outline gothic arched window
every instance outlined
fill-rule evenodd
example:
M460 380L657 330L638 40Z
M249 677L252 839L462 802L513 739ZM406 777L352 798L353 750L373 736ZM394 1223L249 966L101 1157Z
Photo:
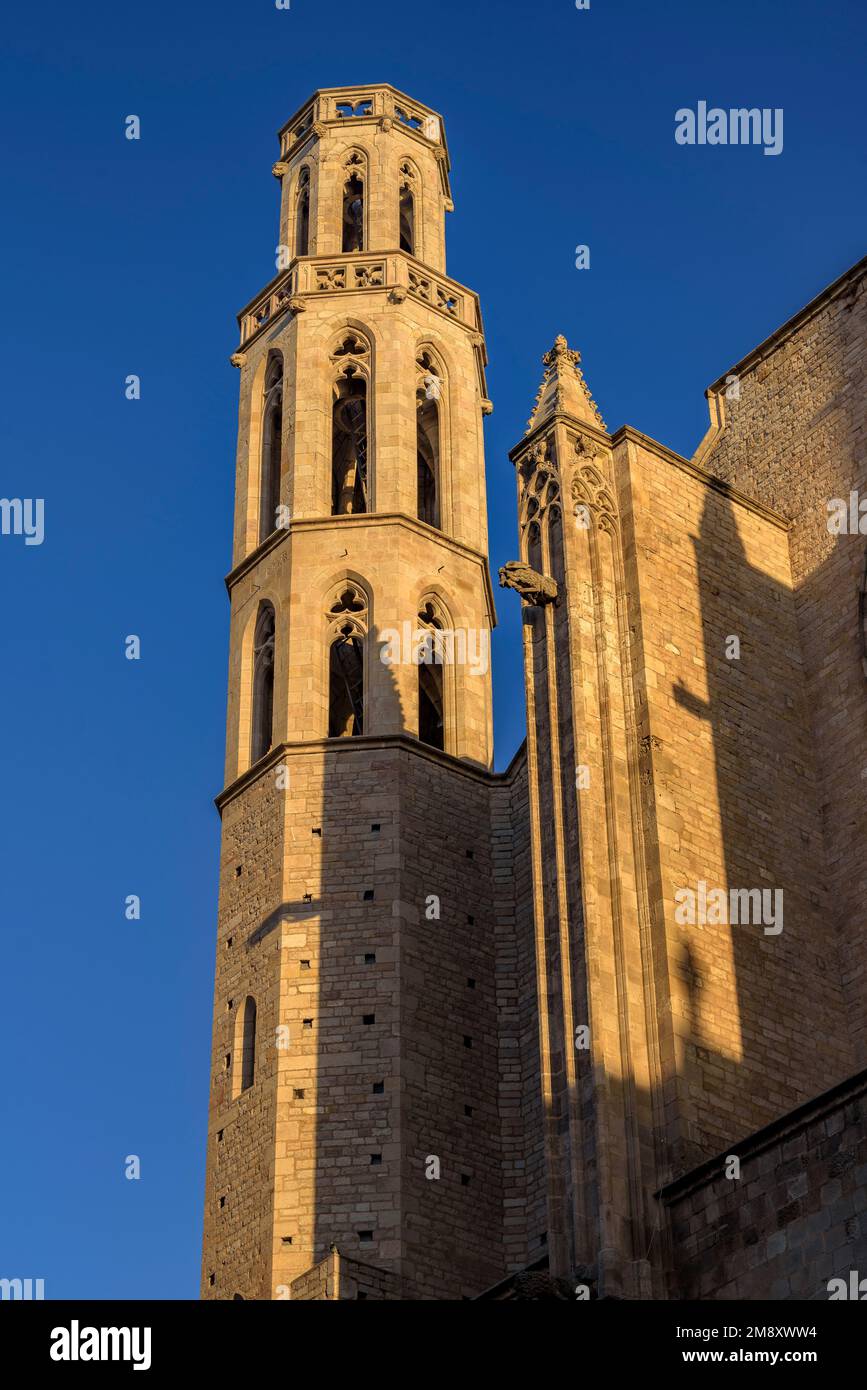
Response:
M553 439L537 441L519 465L521 530L525 538L527 563L537 572L550 574L552 535L556 532L562 545L562 522L560 514L560 489L557 472L557 462ZM544 543L547 534L547 550Z
M343 191L342 216L342 252L359 252L364 250L364 224L365 216L364 199L365 195L364 174L365 166L363 157L355 152L348 160L345 167L346 178Z
M280 499L282 435L283 365L281 353L273 353L268 362L264 384L264 395L262 411L262 440L260 474L260 497L259 542L264 541L277 527L277 509Z
M268 601L261 603L255 624L253 654L253 690L252 713L251 761L255 762L270 750L273 740L275 613L272 605Z
M425 352L418 358L419 380L416 395L417 421L417 514L420 519L437 528L441 525L440 493L441 449L440 403L443 380L430 354Z
M359 736L364 733L365 677L365 646L367 626L367 600L360 586L347 580L337 592L327 610L328 629L328 738Z
M441 750L445 750L445 709L443 621L431 602L427 602L418 614L421 631L424 635L419 645L418 658L418 736L420 741Z
M310 192L310 171L306 166L300 170L296 199L295 232L295 256L307 256L309 252Z
M401 250L411 255L416 255L415 218L415 195L416 179L414 169L406 162L400 166L399 219L399 245Z
M350 333L331 355L339 370L333 388L332 413L332 516L362 513L369 511L368 443L368 371L369 349L363 339Z
M252 996L248 996L245 1001L242 1024L239 1092L243 1092L254 1084L257 1009L256 1002Z

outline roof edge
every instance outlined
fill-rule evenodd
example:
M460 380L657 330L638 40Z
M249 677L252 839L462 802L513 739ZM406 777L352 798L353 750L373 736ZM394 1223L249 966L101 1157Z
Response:
M839 296L862 275L867 273L867 255L848 269L735 364L708 386L705 392L706 396L721 389L730 375L742 376L758 365L760 361L778 346L780 342L793 333L823 308L828 303Z

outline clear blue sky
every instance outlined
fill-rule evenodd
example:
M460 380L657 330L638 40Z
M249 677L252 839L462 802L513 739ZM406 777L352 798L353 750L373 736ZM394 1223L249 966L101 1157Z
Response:
M738 0L725 4L597 0L583 13L569 0L481 5L293 0L288 12L266 1L151 4L43 4L6 12L0 90L4 140L5 439L0 496L46 498L44 545L0 535L3 612L3 1080L0 1089L0 1276L45 1278L47 1297L194 1298L198 1290L219 836L213 799L222 776L228 605L222 579L229 566L238 375L227 361L236 344L234 313L273 276L278 204L275 131L316 87L387 80L445 114L457 209L448 222L449 271L483 299L495 412L486 427L493 567L516 555L513 476L505 454L523 433L541 373L539 358L560 331L582 350L588 381L610 429L628 422L681 452L691 453L707 425L703 388L864 253L863 0ZM775 159L754 148L681 148L674 143L674 110L698 103L784 108L784 153ZM502 593L495 649L498 766L504 766L522 737L517 599ZM142 401L124 400L126 374L142 376ZM124 660L126 634L141 635L142 661ZM124 898L141 895L142 921L125 921ZM142 1180L124 1179L124 1156L141 1156ZM123 138L128 113L142 118L140 143ZM577 244L591 246L591 270L574 269Z

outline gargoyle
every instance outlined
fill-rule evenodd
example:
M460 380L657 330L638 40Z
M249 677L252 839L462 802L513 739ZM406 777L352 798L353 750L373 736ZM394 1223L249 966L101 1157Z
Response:
M510 587L517 591L523 600L532 605L537 606L558 601L558 587L555 580L534 570L530 565L520 561L506 563L499 571L499 580L501 587Z

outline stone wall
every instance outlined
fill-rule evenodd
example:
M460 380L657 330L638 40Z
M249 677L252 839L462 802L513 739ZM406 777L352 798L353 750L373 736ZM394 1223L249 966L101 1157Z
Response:
M496 777L406 739L366 739L284 745L229 793L224 805L224 878L215 1010L215 1074L206 1243L206 1297L277 1297L326 1257L334 1242L351 1258L389 1273L401 1298L473 1297L528 1260L528 1250L545 1226L525 763L520 755L506 776ZM231 1022L248 993L258 1005L255 1085L237 1094L237 1060L222 1074L232 1043ZM255 1279L248 1268L251 1246L262 1253Z
M789 518L791 567L799 642L804 666L811 741L815 749L825 861L822 875L828 887L827 909L841 938L841 964L849 1010L849 1024L861 1065L867 1058L867 821L862 765L867 723L867 688L862 660L865 648L858 596L864 581L866 540L862 533L831 534L828 529L828 501L867 496L865 369L867 365L867 262L861 261L727 374L737 379L736 398L721 381L709 390L712 417L725 425L711 431L699 452L705 467Z
M784 522L651 442L626 430L616 441L640 736L642 815L648 852L648 895L655 923L656 1018L664 1092L668 1172L676 1174L849 1075L855 1065L846 1029L840 1026L843 1001L835 932L824 885L820 786ZM753 901L750 921L732 921L731 891L767 892L768 920L760 920ZM724 920L699 910L700 884L725 894ZM685 888L694 894L694 920L685 920Z
M221 879L216 958L202 1294L211 1298L270 1298L271 1278L275 1137L277 1125L277 1052L264 1041L273 1038L278 1018L278 967L273 938L263 945L257 931L279 898L283 849L281 797L271 776L250 784L226 807L222 827ZM257 1000L257 1048L254 1086L240 1093L240 1029L247 995Z
M867 1278L867 1072L862 1072L743 1141L661 1191L658 1197L671 1218L674 1263L669 1296L691 1299L763 1300L768 1299L820 1300L829 1298L828 1282L833 1279ZM726 1158L732 1154L740 1160L740 1178L726 1177Z
M287 1292L291 1301L364 1300L396 1300L399 1296L399 1278L393 1273L346 1258L334 1246L326 1258L293 1281Z
M496 907L495 934L499 1065L499 1118L503 1195L503 1227L504 1271L521 1270L546 1250L542 1237L548 1226L541 1082L539 1072L539 1040L526 752L522 746L492 797L492 851Z
M502 1191L498 1114L498 1032L495 943L496 924L490 830L489 780L433 755L403 751L397 771L400 787L399 892L393 927L399 934L401 988L398 1065L401 1085L402 1247L406 1297L458 1297L474 1293L497 1280L502 1270ZM437 1179L425 1176L432 1159L440 1165Z

